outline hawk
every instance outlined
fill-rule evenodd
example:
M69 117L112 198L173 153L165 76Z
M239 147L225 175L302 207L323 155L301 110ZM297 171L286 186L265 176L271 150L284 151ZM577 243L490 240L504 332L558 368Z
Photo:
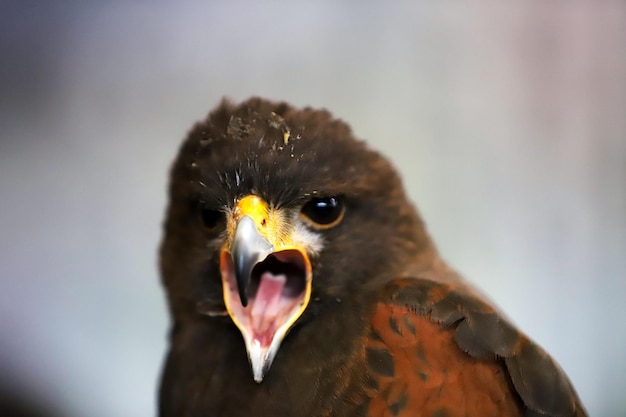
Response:
M173 323L169 351L160 386L159 412L161 417L400 416L464 417L523 416L582 417L587 413L562 368L539 346L516 328L483 296L443 262L418 213L407 198L400 178L388 160L353 136L349 127L326 111L253 98L237 105L225 100L189 132L172 167L169 198L160 253L160 267Z

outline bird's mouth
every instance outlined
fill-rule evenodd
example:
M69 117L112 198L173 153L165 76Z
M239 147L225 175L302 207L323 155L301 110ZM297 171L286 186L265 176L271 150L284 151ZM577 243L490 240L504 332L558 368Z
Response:
M265 374L269 369L284 337L305 309L310 299L312 275L312 268L308 257L304 251L296 246L279 245L280 249L274 248L277 241L275 233L269 233L263 229L264 220L256 221L246 213L238 219L232 239L228 247L222 251L220 261L224 301L229 315L242 334L245 342L255 381L261 382Z
M310 261L305 249L291 238L290 234L280 227L285 224L284 215L271 210L259 196L249 195L238 201L228 226L228 238L221 252L220 263L224 302L229 315L242 334L255 381L260 383L269 369L284 337L306 308L310 300L312 279L312 270Z
M304 310L310 296L311 282L311 268L307 256L298 249L288 249L270 253L263 259L252 266L249 277L238 278L233 254L223 250L221 258L221 267L225 302L230 315L243 334L247 344L257 346L261 349L269 349L275 337L279 335L283 336ZM241 282L247 282L246 288L241 288Z

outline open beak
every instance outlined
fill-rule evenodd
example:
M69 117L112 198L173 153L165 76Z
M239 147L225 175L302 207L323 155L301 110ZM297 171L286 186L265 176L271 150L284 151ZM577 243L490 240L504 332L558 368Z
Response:
M251 194L238 202L229 229L229 239L221 254L220 261L224 299L228 313L243 335L255 382L261 382L269 369L284 337L305 309L310 299L312 277L311 264L304 249L294 245L291 241L284 213L277 210L271 211L263 200Z

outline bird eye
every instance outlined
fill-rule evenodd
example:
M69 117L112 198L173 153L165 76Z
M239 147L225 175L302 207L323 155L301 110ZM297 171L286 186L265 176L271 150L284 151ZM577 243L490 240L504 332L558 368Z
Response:
M343 217L344 211L344 206L339 198L335 197L324 197L322 198L313 198L304 205L301 210L301 216L311 224L316 227L321 228L328 228L337 225Z
M216 210L204 209L201 211L201 215L204 226L208 229L213 229L221 223L224 218L224 214L222 211Z

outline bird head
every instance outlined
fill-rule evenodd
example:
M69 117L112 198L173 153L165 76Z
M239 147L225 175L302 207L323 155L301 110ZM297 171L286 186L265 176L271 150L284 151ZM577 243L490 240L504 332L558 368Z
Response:
M395 264L396 255L432 251L432 245L417 214L406 198L398 175L386 159L353 136L349 127L325 110L297 109L285 104L254 98L237 105L224 101L203 121L195 125L184 142L173 166L161 253L161 270L174 320L179 326L203 314L228 315L243 337L254 379L261 382L271 365L287 333L296 325L315 319L317 313L331 303L364 294L376 284L393 277L408 266Z

